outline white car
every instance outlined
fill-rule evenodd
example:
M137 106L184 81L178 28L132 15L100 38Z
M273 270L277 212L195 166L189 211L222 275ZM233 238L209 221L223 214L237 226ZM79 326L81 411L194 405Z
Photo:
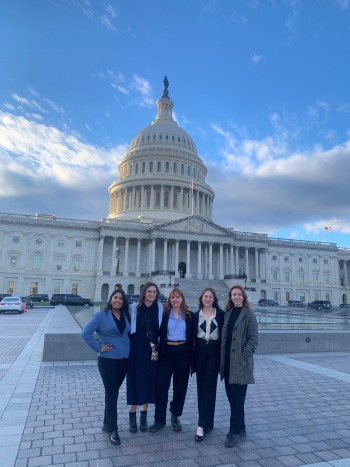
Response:
M5 297L1 300L0 305L0 313L5 314L3 313L11 311L15 311L19 314L23 313L24 309L24 304L19 296L12 296L10 297Z

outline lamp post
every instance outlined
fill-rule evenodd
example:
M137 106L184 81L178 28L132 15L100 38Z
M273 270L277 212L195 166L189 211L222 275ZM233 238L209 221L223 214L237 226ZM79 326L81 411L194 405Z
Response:
M118 247L116 247L115 254L116 259L115 262L116 274L120 273L119 272L119 262L120 252L120 248Z
M244 272L243 275L243 276L245 283L244 287L246 291L247 276Z
M169 282L168 286L171 287L172 286L171 281L171 274L169 274Z

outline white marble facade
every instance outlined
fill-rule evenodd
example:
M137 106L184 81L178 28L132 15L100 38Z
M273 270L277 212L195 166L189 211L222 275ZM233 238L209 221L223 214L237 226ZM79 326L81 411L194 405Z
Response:
M273 299L283 304L292 299L307 302L318 299L331 300L334 305L350 302L350 249L339 248L333 243L290 240L271 238L264 234L237 231L221 227L212 221L214 192L205 180L207 170L203 162L198 156L194 142L188 134L177 125L172 116L173 104L165 87L163 95L157 102L158 113L156 119L133 139L127 153L119 165L120 177L109 186L110 203L108 217L100 221L86 221L57 218L50 215L32 215L0 214L0 293L9 292L22 295L33 293L76 293L97 300L106 299L118 282L130 293L137 293L144 282L151 279L160 284L168 283L170 275L179 281L183 278L201 280L201 287L218 280L230 285L240 283L250 289L249 296L253 303L264 297Z

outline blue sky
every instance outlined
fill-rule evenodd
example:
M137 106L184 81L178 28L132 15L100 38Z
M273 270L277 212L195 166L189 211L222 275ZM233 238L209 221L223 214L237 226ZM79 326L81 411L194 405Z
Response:
M108 216L108 186L119 176L117 166L135 135L156 117L155 101L162 95L164 74L169 78L169 94L173 101L176 121L194 138L199 154L208 167L207 181L215 191L214 222L237 230L267 233L275 237L337 242L339 246L350 247L350 0L180 0L169 2L154 0L3 0L0 5L0 176L0 211L24 214L51 213L61 217L98 220ZM325 233L324 226L333 228Z

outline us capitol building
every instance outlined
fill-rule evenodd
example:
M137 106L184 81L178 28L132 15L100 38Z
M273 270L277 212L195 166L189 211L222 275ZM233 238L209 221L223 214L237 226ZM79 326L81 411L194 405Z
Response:
M135 136L118 167L120 175L109 187L110 204L108 216L100 221L86 221L61 218L46 214L26 215L0 214L0 293L9 292L20 295L32 293L75 293L97 300L106 300L117 284L121 284L127 293L138 293L142 284L149 280L155 281L166 295L171 285L178 284L185 290L200 291L205 285L226 290L237 282L246 287L251 301L256 303L260 298L269 298L284 304L290 300L331 300L333 304L347 303L350 292L349 275L350 249L338 248L335 243L302 241L272 238L265 234L238 231L217 225L212 221L214 192L206 182L207 169L198 155L194 141L172 118L174 102L169 98L168 81L165 76L163 94L157 102L157 115L154 121Z

